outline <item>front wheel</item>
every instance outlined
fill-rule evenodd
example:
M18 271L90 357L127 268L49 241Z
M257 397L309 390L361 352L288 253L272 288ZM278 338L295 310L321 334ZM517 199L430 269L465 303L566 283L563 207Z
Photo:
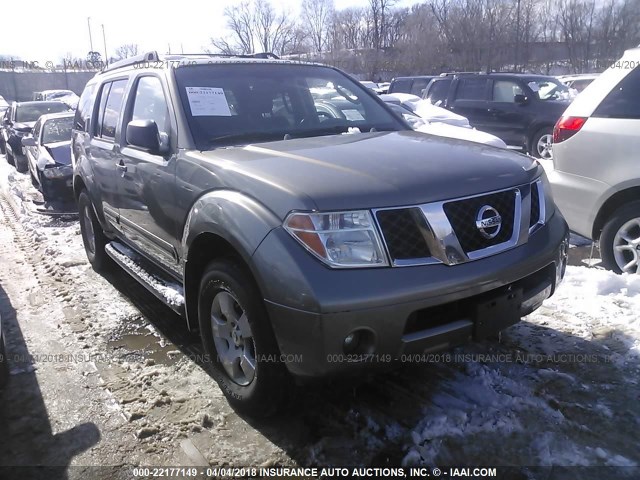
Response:
M618 273L640 274L640 201L634 201L616 210L604 226L600 239L600 248L603 262L606 268Z
M6 145L4 140L2 139L0 139L0 152L1 154L5 154L7 153L6 149Z
M208 263L201 280L199 294L199 325L204 348L210 359L212 374L231 405L239 411L258 417L274 414L287 398L290 385L290 378L285 366L281 361L279 351L262 298L250 274L236 259L226 258Z
M105 235L99 222L96 217L92 203L85 189L80 194L78 201L79 220L84 247L88 259L94 270L101 272L109 269L113 262L106 252L105 247L109 240Z
M530 148L530 152L534 157L546 160L551 160L553 156L552 152L553 132L551 127L546 127L541 129L533 136Z
M15 166L17 171L21 173L27 173L28 169L28 161L26 157L26 156L19 154L15 154L14 156L14 160Z

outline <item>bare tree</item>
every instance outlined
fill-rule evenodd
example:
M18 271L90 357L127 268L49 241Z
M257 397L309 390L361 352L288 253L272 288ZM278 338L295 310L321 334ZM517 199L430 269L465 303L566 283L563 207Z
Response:
M134 56L138 55L139 49L138 44L124 44L115 49L115 56L116 60L120 60Z
M231 35L211 39L212 47L220 52L230 54L248 54L258 51L271 52L279 54L290 53L301 41L301 34L302 30L298 29L294 21L284 12L278 12L272 5L269 0L249 0L225 9L224 14L227 20L227 26Z
M311 41L314 51L318 52L322 52L328 43L328 33L330 29L332 20L334 13L334 0L303 0L302 5L302 21L308 29Z

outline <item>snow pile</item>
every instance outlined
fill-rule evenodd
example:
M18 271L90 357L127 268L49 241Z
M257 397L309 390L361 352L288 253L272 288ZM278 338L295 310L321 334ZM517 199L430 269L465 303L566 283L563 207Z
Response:
M460 127L471 128L468 119L465 117L454 113L444 108L433 105L427 100L420 100L414 103L414 112L424 119L425 119L431 122L439 122Z

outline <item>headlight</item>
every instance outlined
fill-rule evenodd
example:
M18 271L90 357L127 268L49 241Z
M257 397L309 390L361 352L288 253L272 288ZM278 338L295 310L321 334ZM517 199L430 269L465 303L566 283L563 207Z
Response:
M49 167L44 167L43 174L46 178L51 179L59 178L67 176L72 175L73 171L72 166L68 166L63 166L57 167L53 166Z
M376 229L370 211L356 211L325 213L303 213L293 212L289 214L284 223L284 228L311 253L329 266L336 268L389 266L381 241Z

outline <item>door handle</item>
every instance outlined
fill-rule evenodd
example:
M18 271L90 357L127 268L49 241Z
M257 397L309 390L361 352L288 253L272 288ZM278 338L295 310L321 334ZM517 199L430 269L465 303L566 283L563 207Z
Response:
M127 171L127 167L121 159L116 165L117 170L124 176L124 175Z

